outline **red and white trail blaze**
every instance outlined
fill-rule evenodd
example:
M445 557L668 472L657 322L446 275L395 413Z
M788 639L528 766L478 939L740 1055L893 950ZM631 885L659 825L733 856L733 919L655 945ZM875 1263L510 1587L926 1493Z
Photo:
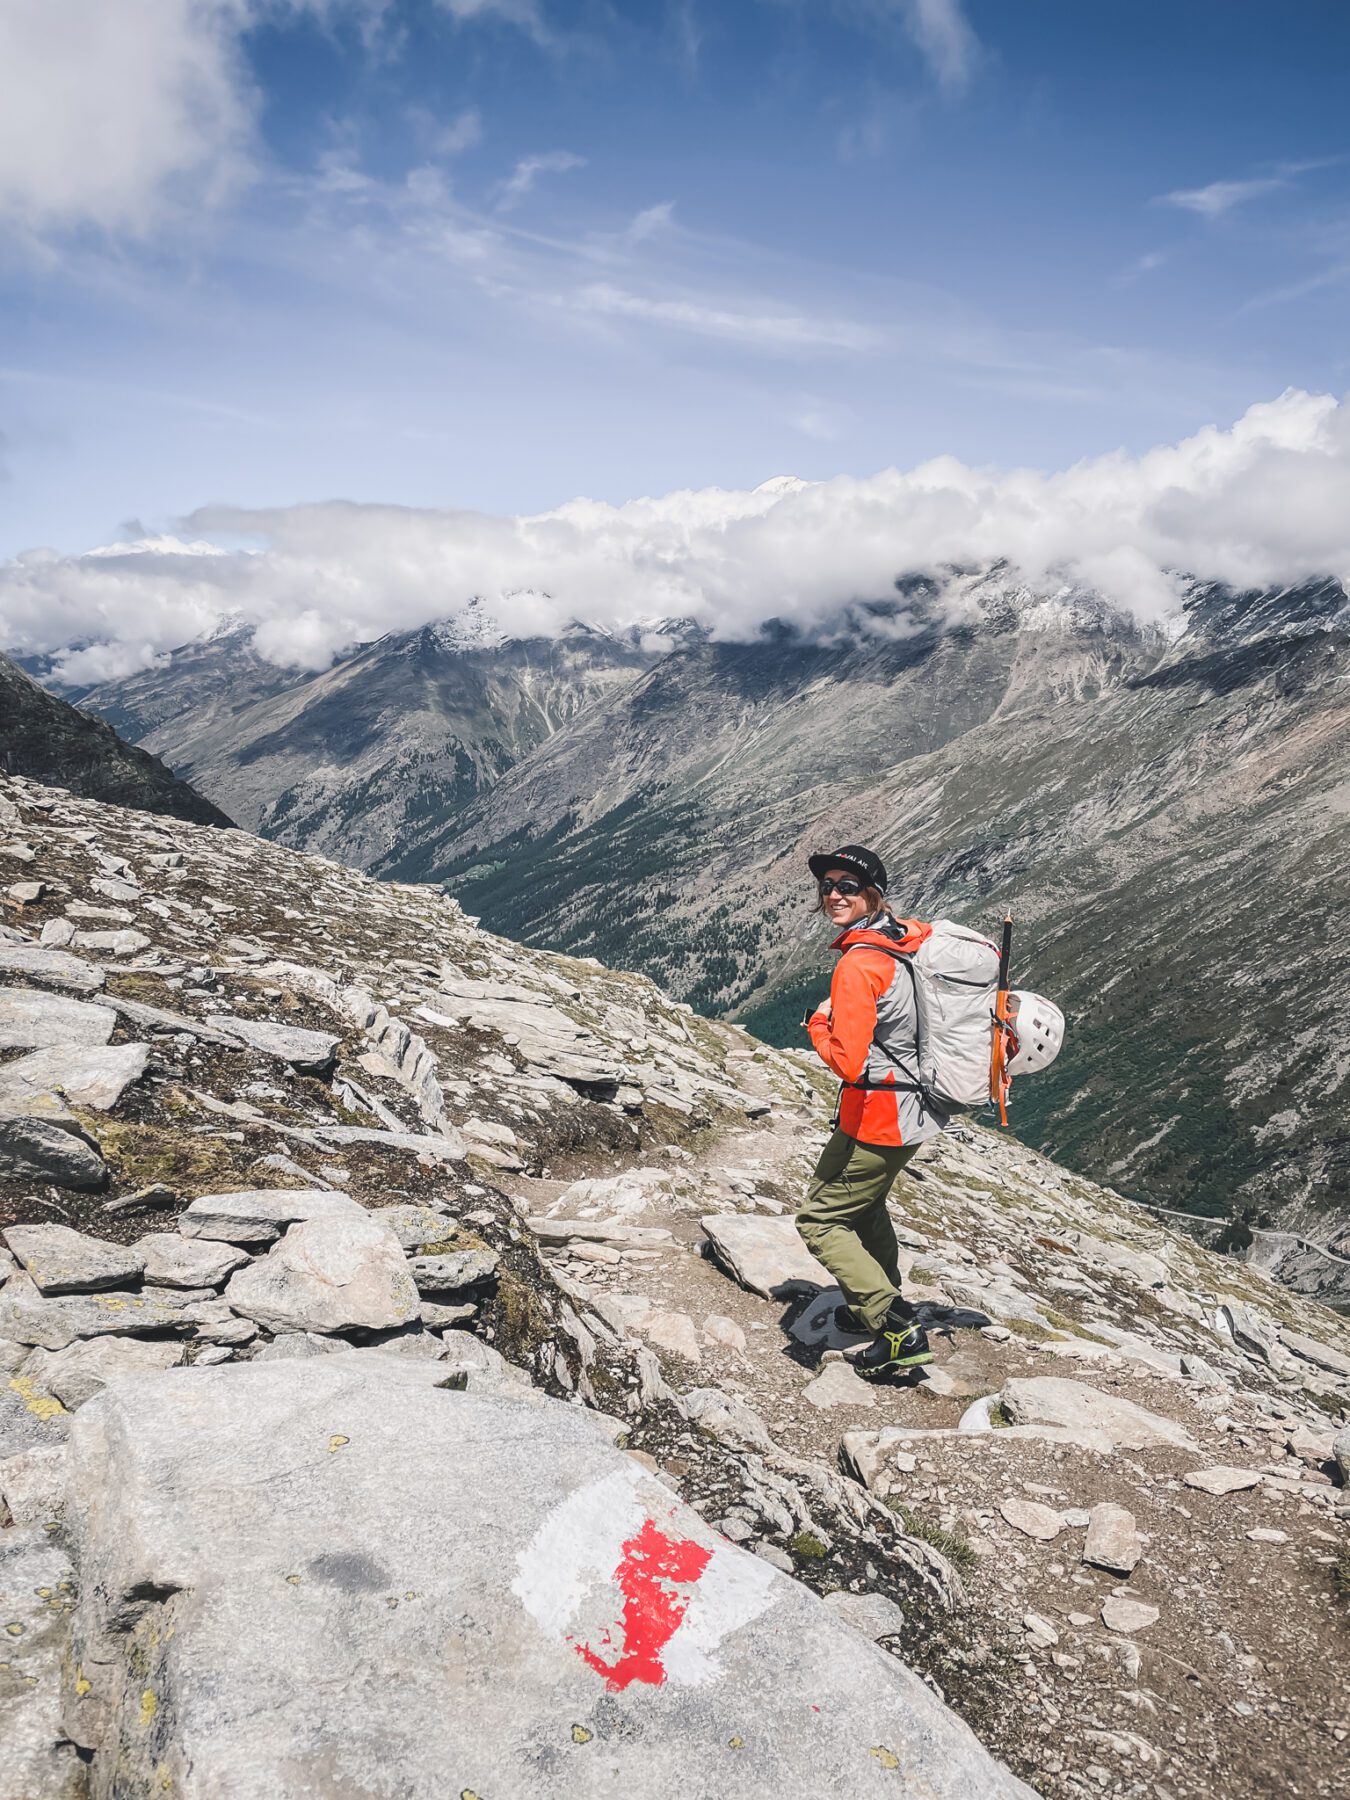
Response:
M562 1641L615 1692L642 1685L699 1685L722 1673L714 1653L728 1634L751 1622L770 1604L771 1569L723 1544L700 1545L673 1522L680 1508L659 1490L649 1485L658 1507L643 1505L641 1472L621 1470L579 1489L549 1515L518 1559L519 1573L512 1587L527 1611L549 1633Z

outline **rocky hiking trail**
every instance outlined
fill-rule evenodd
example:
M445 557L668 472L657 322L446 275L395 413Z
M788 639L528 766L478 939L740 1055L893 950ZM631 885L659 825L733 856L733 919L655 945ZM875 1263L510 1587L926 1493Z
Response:
M932 1335L938 1361L914 1386L865 1385L829 1321L837 1298L790 1222L829 1116L824 1071L668 1000L647 980L493 938L436 889L376 883L321 859L0 777L0 1554L0 1800L111 1794L649 1795L818 1794L1199 1796L1344 1794L1350 1712L1350 1329L1334 1314L1161 1228L1116 1197L981 1125L962 1125L916 1158L893 1200L909 1292L955 1325Z

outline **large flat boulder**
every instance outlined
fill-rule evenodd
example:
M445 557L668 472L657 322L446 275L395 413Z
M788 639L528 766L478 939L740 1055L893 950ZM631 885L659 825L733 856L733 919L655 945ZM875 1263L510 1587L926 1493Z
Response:
M102 988L106 981L106 971L96 964L62 949L32 944L18 944L0 941L0 970L49 982L84 993L92 993Z
M79 1045L61 1044L38 1050L0 1068L0 1108L18 1110L43 1097L56 1094L73 1105L106 1112L116 1105L129 1085L143 1079L151 1050L147 1044L109 1045Z
M82 1571L72 1660L90 1686L67 1699L66 1726L92 1754L92 1796L171 1791L186 1800L266 1800L293 1791L435 1800L461 1795L539 1800L668 1800L673 1792L752 1800L826 1789L870 1800L1033 1800L916 1677L841 1621L804 1587L725 1541L657 1479L611 1446L593 1414L549 1401L447 1387L446 1365L360 1351L300 1361L190 1370L114 1386L74 1418L67 1518Z
M145 1267L145 1255L131 1247L108 1242L57 1224L40 1223L10 1226L3 1234L7 1247L23 1266L34 1284L44 1296L88 1293L117 1287L140 1276Z
M116 1023L116 1013L109 1007L29 988L0 988L0 1048L35 1049L59 1045L107 1045Z
M53 1097L42 1097L32 1103L35 1110L15 1116L0 1116L0 1177L31 1182L44 1182L81 1191L94 1191L103 1187L107 1179L107 1169L98 1144L87 1134L76 1119Z
M833 1276L808 1252L791 1218L738 1214L707 1216L700 1220L718 1262L743 1286L769 1299L782 1298L796 1291L833 1287Z
M205 1239L239 1245L262 1245L274 1242L294 1222L321 1217L363 1215L365 1209L347 1195L335 1191L296 1189L247 1190L204 1196L193 1200L178 1219L178 1230L183 1237Z
M206 1022L210 1027L239 1039L245 1046L284 1062L301 1073L322 1074L332 1068L341 1039L337 1034L316 1031L267 1020L257 1020L231 1015L209 1015Z
M195 1291L153 1290L148 1293L113 1291L44 1297L26 1274L15 1274L0 1290L0 1339L60 1351L78 1339L100 1336L130 1336L191 1331L193 1322L183 1314Z
M224 1296L234 1311L272 1330L334 1332L357 1329L386 1329L404 1325L418 1317L418 1293L397 1238L372 1215L361 1211L355 1216L316 1218L294 1225L268 1253L234 1274Z
M237 1246L203 1237L187 1238L176 1232L149 1233L132 1246L144 1259L144 1281L146 1285L193 1289L220 1286L236 1269L249 1262L249 1252Z
M1124 1397L1108 1393L1084 1383L1057 1377L1033 1377L1008 1380L1002 1394L1003 1409L1014 1425L1039 1424L1105 1434L1118 1449L1142 1449L1156 1445L1169 1445L1192 1451L1198 1447L1191 1435L1181 1423L1151 1412Z

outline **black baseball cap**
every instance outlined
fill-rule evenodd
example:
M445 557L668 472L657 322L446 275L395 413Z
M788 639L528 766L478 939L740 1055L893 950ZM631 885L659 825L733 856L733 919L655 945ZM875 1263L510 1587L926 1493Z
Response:
M859 845L846 845L831 852L817 852L808 857L808 867L818 882L831 869L842 869L853 873L867 886L886 892L888 878L885 866L875 852Z

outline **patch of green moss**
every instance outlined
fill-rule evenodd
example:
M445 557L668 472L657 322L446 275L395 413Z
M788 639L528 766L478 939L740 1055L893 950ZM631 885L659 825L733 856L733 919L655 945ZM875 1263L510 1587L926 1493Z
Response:
M257 1157L256 1149L217 1138L147 1125L111 1121L101 1116L94 1132L118 1186L136 1189L160 1182L186 1195L209 1190L214 1183L243 1183ZM287 1185L279 1179L273 1185Z
M997 1429L1009 1428L1012 1422L1001 1403L996 1402L990 1409L988 1417L992 1428Z
M789 1542L789 1548L794 1555L814 1560L824 1559L829 1553L824 1543L812 1533L805 1531L798 1531Z

